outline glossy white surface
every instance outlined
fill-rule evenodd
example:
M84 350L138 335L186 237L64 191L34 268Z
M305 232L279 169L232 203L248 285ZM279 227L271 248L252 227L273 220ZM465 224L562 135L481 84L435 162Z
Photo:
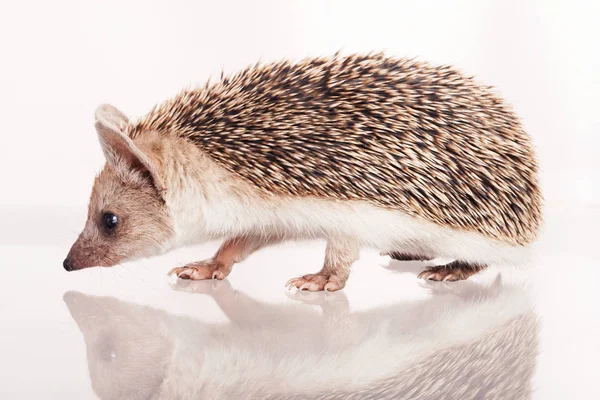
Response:
M217 244L209 244L118 267L66 273L60 265L85 216L67 209L13 209L1 214L6 228L1 231L0 254L3 264L0 297L0 399L59 398L63 399L114 398L147 398L150 393L167 398L186 394L193 398L217 398L225 393L235 397L296 394L300 398L315 398L315 393L332 392L344 398L351 392L390 394L407 394L444 398L461 398L460 392L485 394L489 398L512 392L537 399L600 398L598 367L600 327L600 270L595 256L596 228L600 223L599 207L550 208L534 266L521 270L493 268L465 283L425 284L415 278L426 262L391 262L368 249L363 252L343 293L324 294L286 293L283 285L289 277L319 269L324 246L320 243L289 244L263 250L235 267L227 282L173 282L165 274L173 265L210 256Z

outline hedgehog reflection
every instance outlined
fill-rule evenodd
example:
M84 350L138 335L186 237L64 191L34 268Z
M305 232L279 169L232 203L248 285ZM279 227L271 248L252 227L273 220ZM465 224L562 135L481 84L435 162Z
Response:
M415 398L432 399L464 399L468 398L517 399L529 398L537 348L537 322L525 294L520 288L496 283L490 288L470 282L461 282L449 288L441 284L432 285L433 295L423 301L391 305L363 312L350 312L344 294L300 293L295 296L306 303L318 304L323 312L301 303L265 304L233 290L225 280L214 288L211 282L190 282L185 290L210 294L232 322L225 324L210 323L107 297L90 296L75 292L66 292L64 299L85 340L90 377L94 391L102 399L220 399L224 398L313 399Z

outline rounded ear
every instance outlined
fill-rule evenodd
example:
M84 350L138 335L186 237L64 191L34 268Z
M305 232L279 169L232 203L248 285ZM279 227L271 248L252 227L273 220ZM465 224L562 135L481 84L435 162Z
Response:
M121 130L127 125L129 124L129 120L126 115L119 110L115 107L111 105L107 104L103 104L98 106L95 112L95 117L96 121L100 120L113 125Z
M128 119L124 114L114 107L109 105L101 105L96 111L95 116L96 120L95 125L102 150L108 163L116 169L122 168L123 164L131 171L144 172L149 173L157 189L162 195L166 189L159 172L159 165L137 147L133 141L123 131L123 127L128 123Z

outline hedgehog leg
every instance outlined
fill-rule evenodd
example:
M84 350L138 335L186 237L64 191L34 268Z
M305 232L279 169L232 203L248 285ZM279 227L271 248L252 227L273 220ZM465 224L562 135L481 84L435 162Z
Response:
M440 281L452 281L465 280L470 276L486 268L486 265L469 263L457 260L445 265L429 267L418 275L418 278L422 278L427 280Z
M308 274L301 277L290 279L286 284L287 288L295 287L301 290L316 291L336 291L343 288L349 276L352 263L358 259L359 253L359 246L356 242L349 240L329 240L327 244L324 265L320 272L313 274Z
M205 260L188 264L182 267L177 267L170 270L167 275L177 274L178 278L184 279L197 280L214 279L221 280L228 276L231 271L234 264L242 261L254 252L263 247L281 241L274 238L266 239L254 239L243 237L237 237L224 242L212 258Z
M382 252L379 254L383 256L387 255L391 257L392 259L400 261L429 261L434 259L434 257L416 254L412 254L392 251L393 252Z

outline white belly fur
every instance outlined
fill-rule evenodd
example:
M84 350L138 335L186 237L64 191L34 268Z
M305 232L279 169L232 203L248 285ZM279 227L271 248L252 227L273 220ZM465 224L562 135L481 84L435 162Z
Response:
M459 230L443 226L396 211L389 210L359 201L336 201L311 198L280 199L275 201L265 201L250 197L241 198L237 196L218 196L220 201L204 201L201 224L195 226L194 230L202 230L194 237L213 238L222 238L245 234L280 235L290 240L309 238L332 238L341 237L355 240L363 247L368 247L386 251L396 251L465 261L473 263L492 264L520 264L526 261L529 251L528 247L516 246L492 239L478 233Z

